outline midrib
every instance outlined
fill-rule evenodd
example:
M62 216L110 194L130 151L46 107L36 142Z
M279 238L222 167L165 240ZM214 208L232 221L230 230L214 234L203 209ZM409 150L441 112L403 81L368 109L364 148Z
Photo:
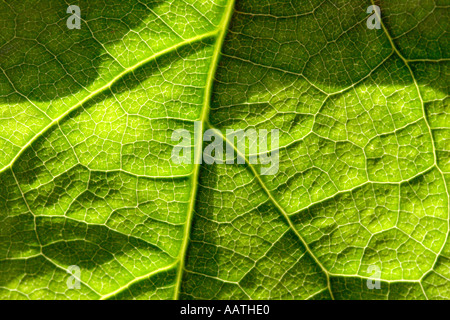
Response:
M179 256L179 265L177 273L176 287L174 293L174 299L177 300L179 299L183 273L184 269L187 251L189 243L190 233L195 207L198 187L198 181L200 169L200 160L202 156L203 146L203 134L209 115L213 84L223 45L230 21L233 14L235 0L228 0L226 8L221 22L217 30L218 34L207 78L200 119L201 129L196 141L195 142L195 146L201 146L193 149L196 150L193 173L191 177L191 193L189 201L189 205L182 244Z
M228 0L222 20L217 29L180 42L166 49L152 55L130 67L125 69L106 84L98 89L92 92L68 109L58 117L52 120L28 141L8 164L0 169L0 174L10 168L29 147L42 135L56 125L72 112L81 107L102 93L110 89L115 84L128 75L134 72L139 68L165 55L178 50L186 46L211 38L217 38L206 82L204 98L200 117L202 134L209 115L210 101L214 79L227 29L233 13L234 5L234 0ZM200 168L200 164L194 164L194 170L191 176L191 181L192 189L190 197L184 234L183 241L178 259L165 267L153 271L147 274L134 279L123 286L114 291L99 297L102 300L110 299L139 282L150 278L156 274L169 271L178 266L177 280L174 297L175 299L179 298L182 276L189 239L190 229L195 206L195 202L198 186L198 179ZM202 156L202 150L203 140L201 134L197 142L200 146L195 156L197 160ZM199 161L195 161L194 163L199 163Z
M202 138L204 129L208 119L209 114L213 83L227 29L233 13L234 5L234 0L229 0L228 2L221 22L216 30L182 42L172 49L170 48L159 54L159 56L177 49L189 44L195 43L211 37L217 37L211 62L205 86L205 90L200 119L202 133L195 142L201 148L194 148L198 151L194 156L196 160L199 160L202 155L203 140ZM189 205L183 238L183 242L177 260L165 267L153 271L147 274L133 280L111 293L100 297L101 300L110 299L122 292L131 286L141 281L148 279L157 274L163 272L167 272L178 266L176 283L173 299L179 300L182 279L186 256L189 243L189 239L198 187L198 180L200 168L200 161L195 161L194 162L194 169L191 176L191 193L189 201ZM144 63L139 63L142 65L156 58L149 57Z

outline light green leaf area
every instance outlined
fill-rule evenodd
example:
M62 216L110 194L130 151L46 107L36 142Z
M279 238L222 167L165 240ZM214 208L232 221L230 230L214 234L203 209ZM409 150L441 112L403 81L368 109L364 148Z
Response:
M450 299L449 191L450 187L449 27L449 1L376 1L381 9L381 29L367 28L369 1L231 0L82 0L75 4L81 8L81 29L67 29L67 3L55 0L0 1L0 299ZM259 164L175 164L171 159L173 130L186 129L194 133L194 121L201 121L201 129L279 129L279 171L274 175L261 175ZM73 264L79 267L79 289L67 285L74 278L67 270ZM369 289L374 266L380 269L380 289ZM202 148L195 148L191 158L199 160ZM199 137L192 144L206 147Z

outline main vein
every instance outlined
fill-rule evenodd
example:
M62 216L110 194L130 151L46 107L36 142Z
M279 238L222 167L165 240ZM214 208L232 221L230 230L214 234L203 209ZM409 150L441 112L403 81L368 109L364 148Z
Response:
M195 208L198 186L198 181L200 169L200 164L203 151L203 132L209 116L210 107L210 103L212 95L212 90L216 72L226 34L230 23L234 8L234 0L228 0L224 15L218 29L219 34L215 44L214 50L207 78L200 120L201 124L201 134L199 134L195 143L199 147L195 148L196 152L195 157L193 174L191 177L191 192L187 217L185 225L183 241L179 256L179 266L177 274L176 286L174 293L174 299L178 300L180 296L180 292L184 267L189 243L190 233Z

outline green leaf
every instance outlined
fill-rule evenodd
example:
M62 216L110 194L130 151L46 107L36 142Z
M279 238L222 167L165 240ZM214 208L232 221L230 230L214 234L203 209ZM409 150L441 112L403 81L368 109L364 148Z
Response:
M67 29L67 4L54 0L18 1L0 0L0 209L0 299L450 299L449 189L450 185L449 31L447 1L384 1L216 0L80 1L81 29ZM207 144L199 134L192 142L193 164L175 164L170 157L176 142L171 140L174 130L185 129L194 134L196 120L202 132L209 128L224 135L227 129L279 130L279 157L279 171L274 175L261 175L261 165L251 163L246 155L246 164L197 164ZM381 8L381 29L368 29L366 8L374 4ZM380 289L369 289L374 268L380 271ZM79 289L69 286L79 281Z

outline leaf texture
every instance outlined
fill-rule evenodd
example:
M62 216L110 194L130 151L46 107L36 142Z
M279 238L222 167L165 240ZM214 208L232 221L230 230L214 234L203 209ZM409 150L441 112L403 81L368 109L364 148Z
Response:
M226 0L80 1L82 29L67 29L67 5L59 1L0 1L0 299L450 299L449 184L450 180L449 55L449 1L375 1ZM224 132L228 129L279 129L279 171L273 176L261 175L259 164L197 164L207 143L199 135L193 142L193 164L174 164L170 157L175 143L171 139L173 131L184 128L193 134L196 120L201 128ZM372 5L381 6L381 29L368 29L366 8ZM68 289L68 267L75 265L80 268L80 289ZM372 265L381 269L381 289L368 289Z

